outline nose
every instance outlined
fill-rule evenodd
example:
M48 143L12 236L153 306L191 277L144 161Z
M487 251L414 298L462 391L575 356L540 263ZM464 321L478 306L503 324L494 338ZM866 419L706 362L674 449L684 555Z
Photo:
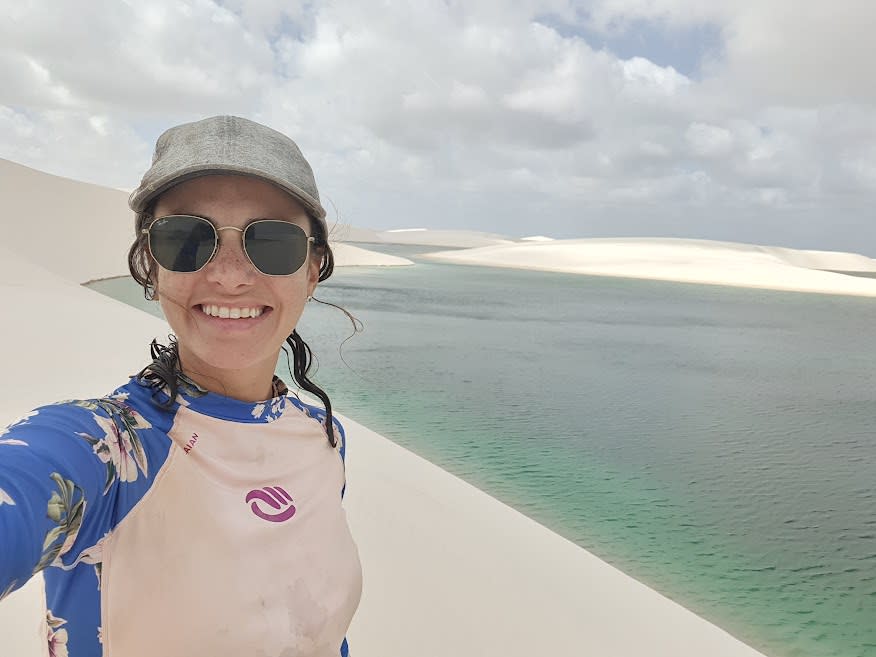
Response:
M217 228L218 244L216 253L204 270L208 281L217 283L227 288L232 289L252 284L258 273L249 260L243 248L243 239L244 229L231 226Z

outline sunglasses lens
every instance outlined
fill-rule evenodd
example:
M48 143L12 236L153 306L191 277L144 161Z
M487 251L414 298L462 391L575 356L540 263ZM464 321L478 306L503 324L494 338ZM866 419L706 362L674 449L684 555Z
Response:
M157 219L151 225L149 231L149 247L154 258L163 268L177 272L194 272L202 268L212 256L216 246L216 233L212 225L203 218L181 215L174 215Z
M304 230L298 225L283 221L265 220L252 223L247 227L244 238L246 251L251 261L262 273L270 275L288 275L298 271L307 258L308 238Z

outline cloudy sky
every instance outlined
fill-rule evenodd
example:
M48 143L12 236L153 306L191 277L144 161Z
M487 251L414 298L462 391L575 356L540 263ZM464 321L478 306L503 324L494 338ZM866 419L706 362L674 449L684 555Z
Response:
M380 229L410 227L463 228L520 236L683 236L876 253L876 75L873 71L876 4L868 0L603 0L572 2L560 0L420 0L416 1L178 0L65 2L0 0L0 156L60 175L130 190L148 165L156 136L170 125L215 114L240 114L268 124L295 138L314 167L323 197L343 223Z

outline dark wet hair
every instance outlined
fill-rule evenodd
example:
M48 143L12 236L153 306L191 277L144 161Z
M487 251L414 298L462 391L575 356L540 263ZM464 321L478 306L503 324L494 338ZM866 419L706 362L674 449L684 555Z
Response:
M331 402L328 394L307 377L313 362L313 352L295 328L285 341L288 347L284 346L288 359L289 349L292 354L291 374L300 388L318 397L324 405L326 416L324 424L328 439L332 447L338 446L334 431ZM152 211L155 204L154 200L143 212L135 213L135 239L128 252L128 264L131 275L143 288L146 299L154 298L157 269L157 264L148 251L147 236L142 232L153 219ZM178 391L179 353L177 340L171 338L166 346L153 339L150 351L153 360L138 375L154 384L157 388L166 389L169 399L163 406L170 408L174 403ZM310 217L311 234L315 238L311 257L319 257L320 263L318 282L322 282L330 277L334 268L334 257L322 222Z

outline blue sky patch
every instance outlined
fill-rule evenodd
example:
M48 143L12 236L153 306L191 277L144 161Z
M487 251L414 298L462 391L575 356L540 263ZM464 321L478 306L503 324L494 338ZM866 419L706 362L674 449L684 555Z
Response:
M682 28L668 26L664 21L637 19L626 22L607 33L597 31L581 25L572 25L553 15L537 16L536 21L552 29L566 38L576 37L585 40L593 49L609 51L621 59L629 59L636 56L645 58L662 67L670 66L691 79L700 79L704 63L722 58L723 42L720 27L714 24L703 24Z

